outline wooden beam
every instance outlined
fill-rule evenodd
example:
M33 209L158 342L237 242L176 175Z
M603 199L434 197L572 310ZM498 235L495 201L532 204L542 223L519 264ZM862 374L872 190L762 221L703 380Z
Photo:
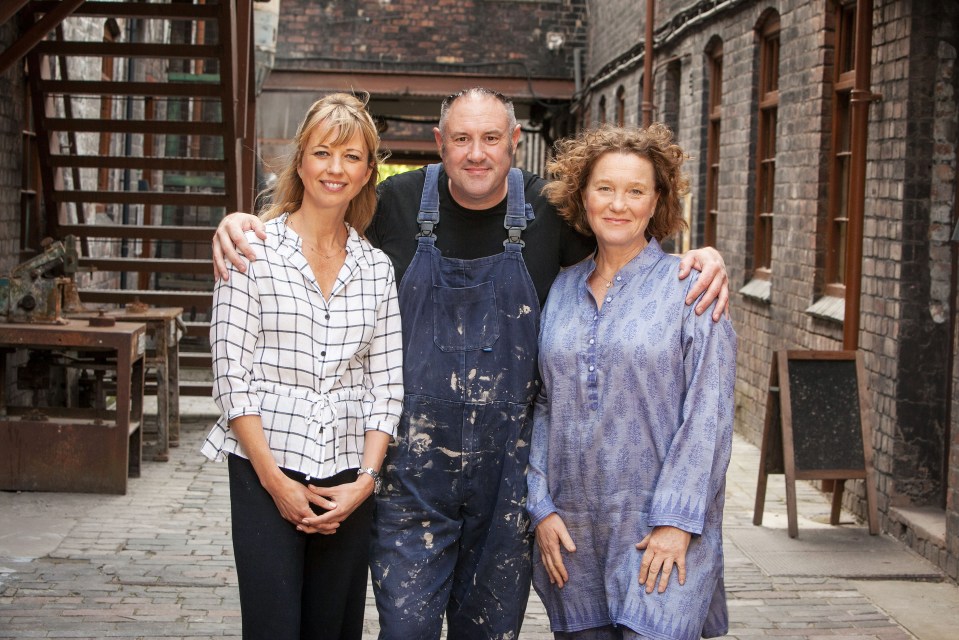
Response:
M178 157L147 157L68 155L55 155L50 156L50 163L56 167L109 168L138 169L160 171L181 171L219 173L224 171L226 162L222 159Z
M223 124L216 122L190 121L142 120L119 120L88 118L67 119L63 118L47 118L46 125L49 131L106 132L115 133L137 133L157 135L195 135L218 136L223 135Z
M87 1L75 11L76 15L103 17L128 18L178 19L185 20L208 19L215 18L218 8L216 4L166 3ZM34 10L38 12L52 12L63 2L59 0L39 0L32 3Z
M219 84L203 82L136 82L114 81L80 81L48 80L41 82L41 88L45 93L58 94L89 95L95 96L108 95L195 97L220 97L221 90Z
M207 274L212 273L212 264L211 260L174 258L172 259L127 257L128 258L79 258L78 263L80 267L92 267L100 271L120 272L125 271L160 273L174 273Z
M302 91L314 93L361 90L379 98L393 96L406 98L413 97L436 101L436 112L439 113L439 102L449 95L468 87L483 86L497 91L517 102L527 102L535 100L570 100L574 91L573 80L545 78L507 77L476 74L436 73L396 73L343 70L299 70L274 68L265 81L264 90L281 91Z
M188 59L203 58L217 58L220 54L220 45L198 45L127 42L82 42L70 41L66 42L42 41L36 45L36 50L40 53L46 55L62 55L95 57L178 58Z
M223 194L195 193L169 193L153 191L101 191L59 190L52 193L53 200L58 203L70 202L79 203L105 203L139 205L164 205L194 207L226 207L230 204L227 195Z
M6 0L4 5L0 5L0 23L5 23L11 19L29 0Z
M82 4L85 0L61 0L56 6L28 28L24 34L9 47L0 54L0 73L4 72L24 56L49 34L54 28L70 15Z
M201 242L210 242L215 231L214 227L181 226L165 225L161 226L127 225L88 225L62 224L59 231L64 235L84 236L94 238L173 240Z
M130 302L136 299L143 303L155 306L197 307L201 309L208 309L212 307L212 293L208 291L176 290L132 290L110 289L82 289L78 292L82 303L111 304L122 304Z

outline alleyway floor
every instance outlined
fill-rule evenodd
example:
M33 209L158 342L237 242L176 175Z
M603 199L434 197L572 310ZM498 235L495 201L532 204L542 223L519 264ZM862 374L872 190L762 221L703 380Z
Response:
M208 407L200 401L183 422L180 448L172 449L170 462L144 462L142 477L130 480L126 496L0 492L0 638L219 638L240 636L238 601L231 546L226 465L207 463L197 451L211 420ZM726 579L733 639L824 640L837 637L860 640L947 640L959 636L959 590L926 561L887 536L871 536L846 513L839 527L828 526L829 502L806 482L798 485L799 538L787 537L783 476L770 476L763 527L753 527L752 520L759 454L757 448L737 438L728 480L725 526ZM530 601L521 639L551 639L545 612L534 593ZM365 637L376 638L377 621L370 593Z

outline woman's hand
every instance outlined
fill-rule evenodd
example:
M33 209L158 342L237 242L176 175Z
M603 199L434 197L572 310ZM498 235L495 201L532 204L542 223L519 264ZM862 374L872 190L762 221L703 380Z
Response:
M309 533L333 534L340 523L347 519L363 502L373 494L375 484L372 478L366 474L360 474L356 481L331 487L318 487L308 484L308 490L317 497L322 497L328 499L331 506L325 506L327 512L317 516L312 513L297 523L297 529Z
M314 494L305 486L281 473L276 473L265 486L280 513L283 518L299 528L300 523L306 518L315 515L309 504L314 504L324 509L330 509L333 504L322 496Z
M636 545L637 550L644 551L638 580L641 585L645 584L645 593L652 593L659 575L659 593L663 593L666 589L674 564L678 571L679 584L684 585L686 577L686 566L685 561L686 553L692 534L678 528L670 526L660 526L654 528L652 532Z
M722 256L712 246L688 251L682 258L680 264L679 279L685 279L691 272L691 268L700 271L701 275L689 292L686 299L686 305L692 304L705 291L702 299L695 309L697 315L703 314L713 301L717 301L711 317L715 321L719 321L724 312L728 312L729 291L728 284L728 276Z
M556 513L552 513L541 521L535 530L536 539L539 546L542 561L547 571L550 583L562 588L569 579L562 557L561 548L570 553L577 551L575 545L562 518Z
M244 235L246 231L253 230L259 238L266 240L266 235L263 221L253 215L241 212L234 212L223 218L215 231L212 241L212 247L215 277L229 280L229 275L226 261L231 262L241 273L246 271L246 263L240 256L241 252L250 261L255 260L255 255Z

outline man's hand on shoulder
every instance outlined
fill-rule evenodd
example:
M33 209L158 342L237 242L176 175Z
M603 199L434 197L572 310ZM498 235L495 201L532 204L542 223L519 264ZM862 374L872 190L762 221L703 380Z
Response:
M267 239L263 221L256 216L241 212L234 212L224 217L221 221L214 234L212 241L212 247L215 278L229 280L229 272L227 262L232 263L241 273L246 271L246 263L240 255L244 256L250 261L255 261L254 251L245 238L245 232L251 230L255 231L256 235L262 239Z
M687 305L693 304L702 293L703 297L694 310L697 315L703 314L715 300L716 302L712 315L712 319L718 322L724 313L728 313L729 291L728 275L721 254L712 247L706 247L701 249L691 250L683 255L680 263L679 274L679 279L685 279L693 269L700 271L701 275L690 290L685 301Z

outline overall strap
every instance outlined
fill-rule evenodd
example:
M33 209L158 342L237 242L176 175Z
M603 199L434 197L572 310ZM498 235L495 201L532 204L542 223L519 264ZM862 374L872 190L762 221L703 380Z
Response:
M527 221L533 218L532 206L525 202L525 188L522 171L517 168L511 168L508 175L507 213L504 222L504 226L508 232L508 238L503 242L507 249L520 250L526 243L521 239L522 231L526 229Z
M417 220L420 230L416 238L431 238L435 240L434 227L439 221L439 204L438 181L439 172L442 165L437 163L426 166L426 178L421 196L421 200Z

